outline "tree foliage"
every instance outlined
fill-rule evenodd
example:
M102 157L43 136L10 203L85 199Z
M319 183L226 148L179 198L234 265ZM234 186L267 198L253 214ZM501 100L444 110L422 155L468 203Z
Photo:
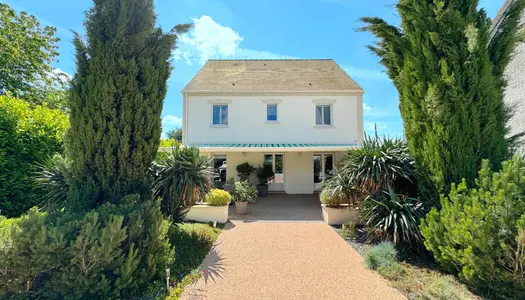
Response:
M168 33L163 33L161 29L155 26L156 18L153 7L153 2L149 0L103 0L94 2L94 6L87 12L86 27L86 40L77 33L74 41L76 52L76 73L73 80L69 102L71 126L67 139L68 156L72 159L73 193L77 200L73 199L73 203L89 207L100 203L118 201L123 195L138 193L144 196L149 193L149 186L145 175L156 155L161 135L161 113L166 90L166 83L171 71L169 60L179 34L188 30L191 25L178 25Z
M523 200L525 196L525 160L519 156L502 163L502 170L498 172L491 172L488 161L484 160L474 187L470 189L464 179L459 185L453 184L449 195L441 197L441 211L433 208L421 225L421 230L425 239L424 243L427 249L432 252L437 261L449 270L457 272L463 279L475 286L494 291L500 298L514 292L516 296L525 293L525 204Z
M489 30L491 23L485 12L478 9L478 0L444 1L428 1L400 0L396 6L401 19L401 27L393 26L378 18L361 18L365 25L361 30L370 32L378 38L378 44L369 47L381 60L398 91L406 138L417 167L421 172L419 193L426 193L425 198L437 198L437 192L446 192L452 182L458 182L465 177L467 184L472 184L483 159L489 159L496 169L509 155L509 141L506 137L508 130L506 125L509 115L503 103L503 84L502 73L514 44L513 37L516 33L515 19L520 14L510 13L503 30L498 31L493 41L493 46L489 47ZM514 1L511 11L520 11L524 4L523 0Z
M180 142L178 143L182 142L182 128L178 127L179 128L172 129L167 132L167 136L169 140L170 139Z
M42 27L35 17L24 12L18 14L6 4L0 4L0 91L8 92L15 96L33 104L46 104L51 107L63 109L65 102L65 86L68 80L67 75L52 68L51 64L58 54L56 43L60 40L55 36L56 28L48 26Z
M35 165L43 162L58 152L63 152L63 136L69 125L68 118L62 111L38 105L32 107L25 101L8 96L0 96L0 204L1 214L11 216L17 216L42 200L41 195L32 179L33 173L36 169Z

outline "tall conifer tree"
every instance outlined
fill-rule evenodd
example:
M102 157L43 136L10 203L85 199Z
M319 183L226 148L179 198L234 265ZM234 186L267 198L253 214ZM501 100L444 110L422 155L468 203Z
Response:
M483 159L489 159L496 169L509 155L510 142L506 123L509 115L503 101L504 81L502 75L510 53L516 42L515 38L520 11L524 6L524 0L515 1L506 18L502 29L497 32L493 41L500 45L489 47L489 34L491 23L484 10L478 9L478 0L400 0L396 7L401 19L401 27L393 26L378 18L361 18L366 25L361 30L373 33L378 39L378 44L369 47L381 60L399 93L400 110L404 123L404 131L409 147L418 167L422 171L420 191L424 198L436 200L437 192L447 192L452 182L460 182L463 177L472 184Z
M71 95L69 101L71 127L67 137L67 149L72 161L72 172L74 179L72 198L80 201L82 206L89 207L100 203L118 201L123 195L138 193L144 196L148 194L147 171L155 157L159 144L161 132L161 113L167 88L166 83L171 71L169 59L175 46L178 34L185 32L191 27L187 24L175 26L169 33L164 33L155 25L156 19L152 0L94 0L94 6L88 11L85 23L86 29L86 40L77 34L74 40L76 51L76 73L72 82Z

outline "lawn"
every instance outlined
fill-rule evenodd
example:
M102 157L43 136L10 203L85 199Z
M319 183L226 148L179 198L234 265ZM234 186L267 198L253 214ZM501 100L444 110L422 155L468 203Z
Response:
M211 249L213 244L221 232L224 225L219 223L215 228L211 224L195 223L183 223L171 228L169 234L171 244L175 246L176 259L169 269L177 271L171 274L171 284L172 288L170 289L166 299L174 300L179 298L183 291L185 286L194 282L200 278L199 267L205 257Z

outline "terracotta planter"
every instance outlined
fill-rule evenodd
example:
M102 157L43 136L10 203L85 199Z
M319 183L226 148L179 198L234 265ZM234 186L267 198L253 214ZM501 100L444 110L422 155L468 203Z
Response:
M261 197L266 197L268 192L268 185L260 185L262 184L258 185L257 184L256 188L258 192L258 196Z
M235 205L237 214L243 215L247 213L248 206L248 202L235 202Z
M207 204L197 204L192 206L188 212L185 217L186 220L190 220L200 222L211 222L226 223L228 218L228 205L222 206L211 206Z
M352 208L347 205L342 205L338 207L329 207L324 204L321 204L322 208L322 212L323 218L326 223L330 225L340 225L352 222L356 224L363 224L359 217L359 209Z

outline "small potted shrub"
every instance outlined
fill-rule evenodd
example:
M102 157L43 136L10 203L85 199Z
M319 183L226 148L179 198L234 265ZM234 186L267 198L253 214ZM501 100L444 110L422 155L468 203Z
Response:
M257 197L257 191L255 187L251 183L247 181L239 181L234 183L231 192L232 199L235 203L237 214L246 214L247 210L248 203L252 203L256 201Z
M345 197L340 193L336 191L329 189L324 189L319 195L321 203L322 208L322 212L324 221L330 225L340 225L352 222L356 224L361 224L359 217L359 210L350 205L345 201Z
M240 181L244 181L249 180L250 176L250 175L255 169L254 167L247 162L244 162L236 167Z
M204 202L198 203L192 206L186 215L185 219L201 222L214 222L225 223L228 218L228 206L231 201L231 195L227 192L223 190L219 189L213 189L208 192L204 198Z
M265 197L267 196L268 188L268 181L272 180L275 174L274 175L273 169L271 164L266 163L261 166L258 167L256 171L257 176L259 180L259 183L256 188L257 188L259 198L260 197Z

